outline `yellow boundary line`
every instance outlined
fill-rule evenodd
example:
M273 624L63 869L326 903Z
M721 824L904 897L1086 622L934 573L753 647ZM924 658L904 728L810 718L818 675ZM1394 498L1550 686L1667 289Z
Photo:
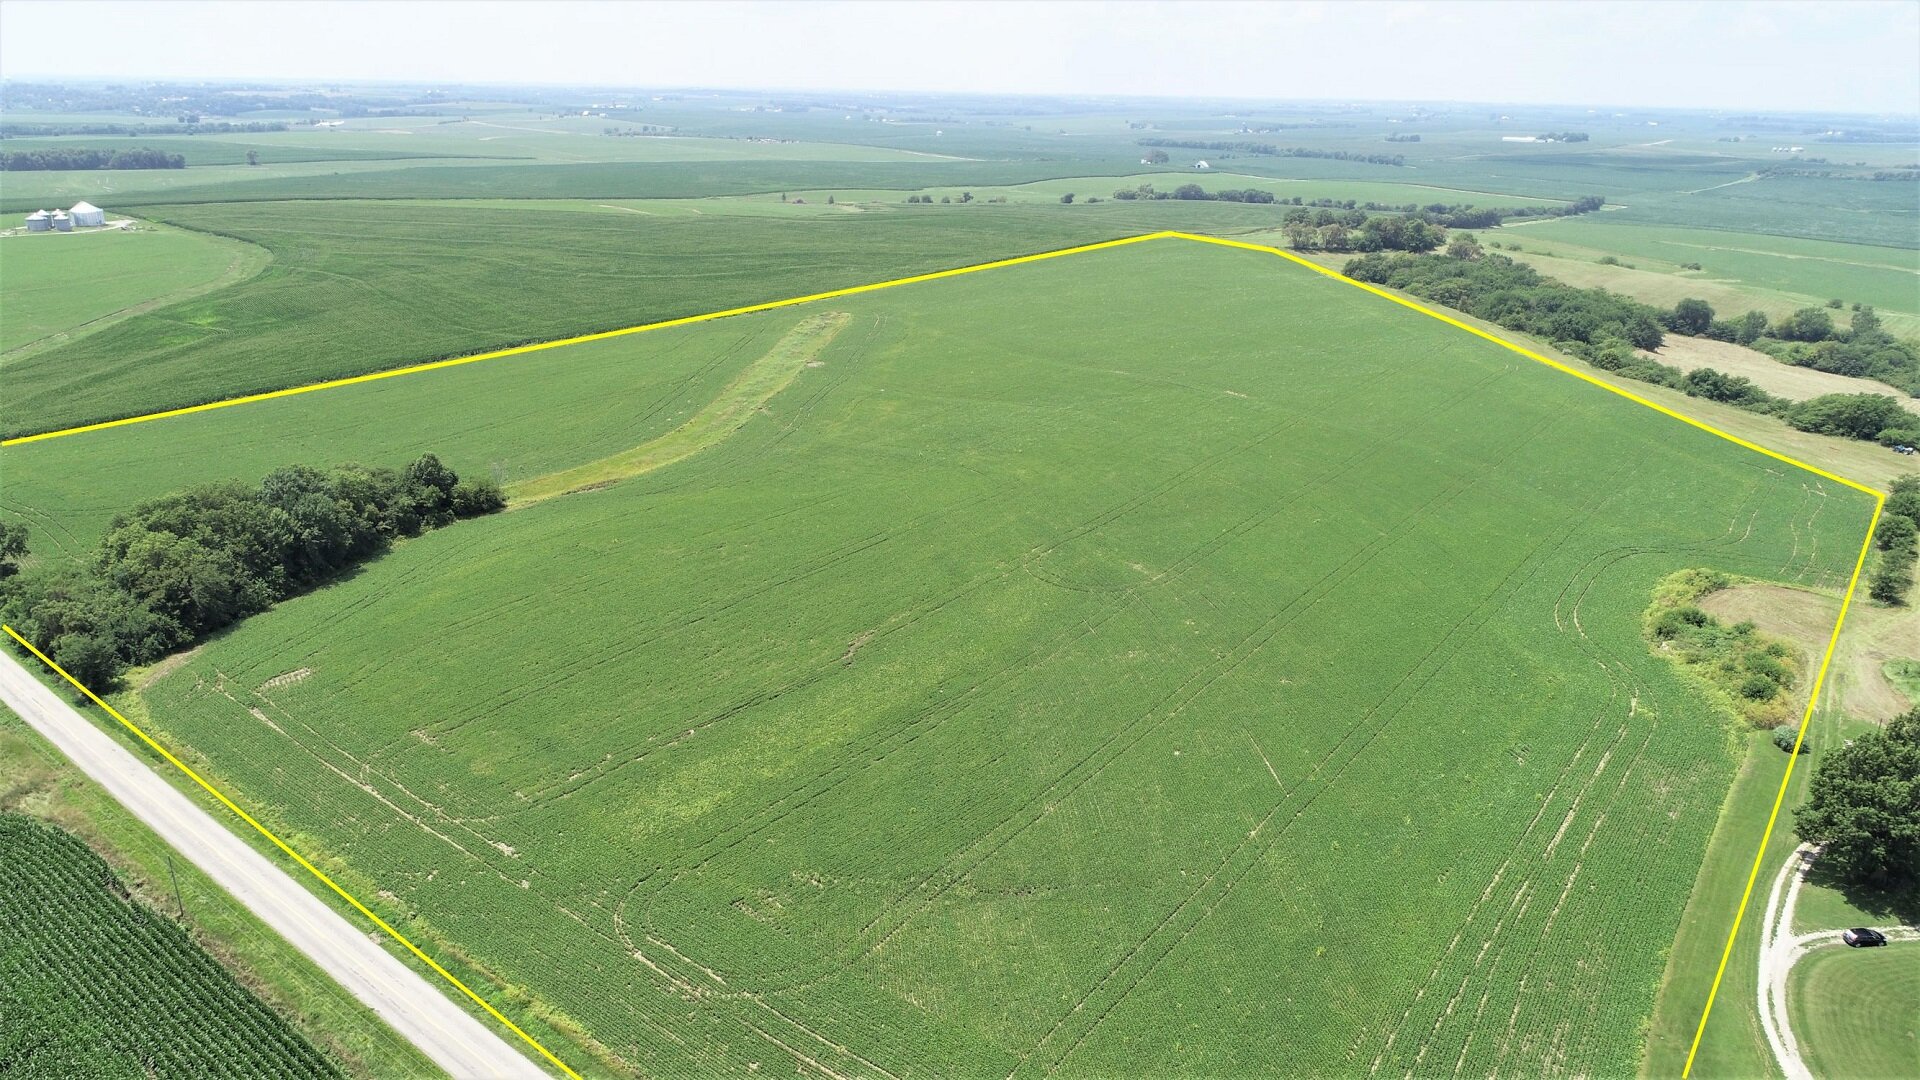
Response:
M1681 1074L1688 1077L1728 964L1809 725L1851 603L1885 500L1883 492L1742 438L1419 303L1319 265L1300 256L1269 245L1174 231L1163 231L701 314L432 362L0 441L1 448L358 384L734 316L772 310L890 288L1161 239L1176 239L1271 254L1439 321L1741 447L1875 497L1874 510L1800 724L1793 755L1776 797ZM578 1079L570 1068L186 765L6 625L1 628L297 862L567 1074Z
M360 384L502 358L799 305L890 288L1143 242L1176 235L1165 231L961 267L651 323L469 355L168 410L2 440L0 447L14 446L107 429Z
M66 671L9 625L0 624L0 629L83 694L268 840L379 928L521 1039L572 1080L582 1080L576 1072L383 919L171 752Z

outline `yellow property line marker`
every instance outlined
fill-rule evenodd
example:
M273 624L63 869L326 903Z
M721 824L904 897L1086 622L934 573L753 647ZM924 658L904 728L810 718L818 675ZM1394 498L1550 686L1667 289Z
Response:
M1884 505L1883 492L1740 437L1417 302L1327 268L1280 248L1243 241L1174 231L1163 231L685 317L438 361L5 440L0 446L12 446L362 383L655 330L764 311L1160 239L1176 239L1271 254L1444 323L1575 378L1749 450L1875 497L1874 511L1796 737L1795 752L1780 785L1682 1073L1683 1080L1689 1074L1749 903L1796 763ZM217 790L6 626L8 633L349 902L571 1076L576 1075L541 1046Z
M1523 356L1758 453L1875 497L1873 513L1836 620L1829 638L1796 738L1793 754L1779 788L1756 854L1683 1068L1682 1080L1688 1077L1754 889L1782 805L1857 585L1886 497L1877 490L1741 438L1500 337L1368 283L1357 281L1284 250L1240 241L1175 232L1179 238L1270 253L1413 310L1511 350Z
M13 446L353 385L585 343L816 302L900 286L941 279L1174 236L1171 232L1160 232L1027 255L685 317L447 359L190 406L2 440L0 447Z
M0 624L0 629L164 758L344 900L386 934L401 945L570 1078L580 1080L580 1076L539 1042L513 1022L311 862L153 738L66 671L9 625Z

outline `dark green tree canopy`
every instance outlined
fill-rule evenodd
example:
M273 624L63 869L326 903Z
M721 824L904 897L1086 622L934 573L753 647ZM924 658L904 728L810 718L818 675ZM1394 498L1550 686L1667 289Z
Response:
M1920 709L1892 719L1883 730L1868 733L1825 755L1814 774L1806 804L1797 813L1795 829L1802 840L1822 846L1821 864L1842 879L1875 888L1909 888L1920 884Z

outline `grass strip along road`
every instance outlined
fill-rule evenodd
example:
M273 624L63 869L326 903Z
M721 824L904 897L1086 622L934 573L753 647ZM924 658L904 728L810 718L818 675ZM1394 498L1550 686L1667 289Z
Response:
M0 699L133 813L446 1070L456 1077L543 1077L547 1075L488 1027L462 1010L433 985L377 945L368 934L328 907L288 874L248 846L31 675L12 655L0 652Z

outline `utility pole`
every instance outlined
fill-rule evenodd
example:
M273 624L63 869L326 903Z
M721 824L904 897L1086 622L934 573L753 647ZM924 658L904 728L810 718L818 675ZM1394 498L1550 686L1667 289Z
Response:
M167 853L166 857L170 880L176 897L177 919L184 920L184 904L180 893L171 853Z

